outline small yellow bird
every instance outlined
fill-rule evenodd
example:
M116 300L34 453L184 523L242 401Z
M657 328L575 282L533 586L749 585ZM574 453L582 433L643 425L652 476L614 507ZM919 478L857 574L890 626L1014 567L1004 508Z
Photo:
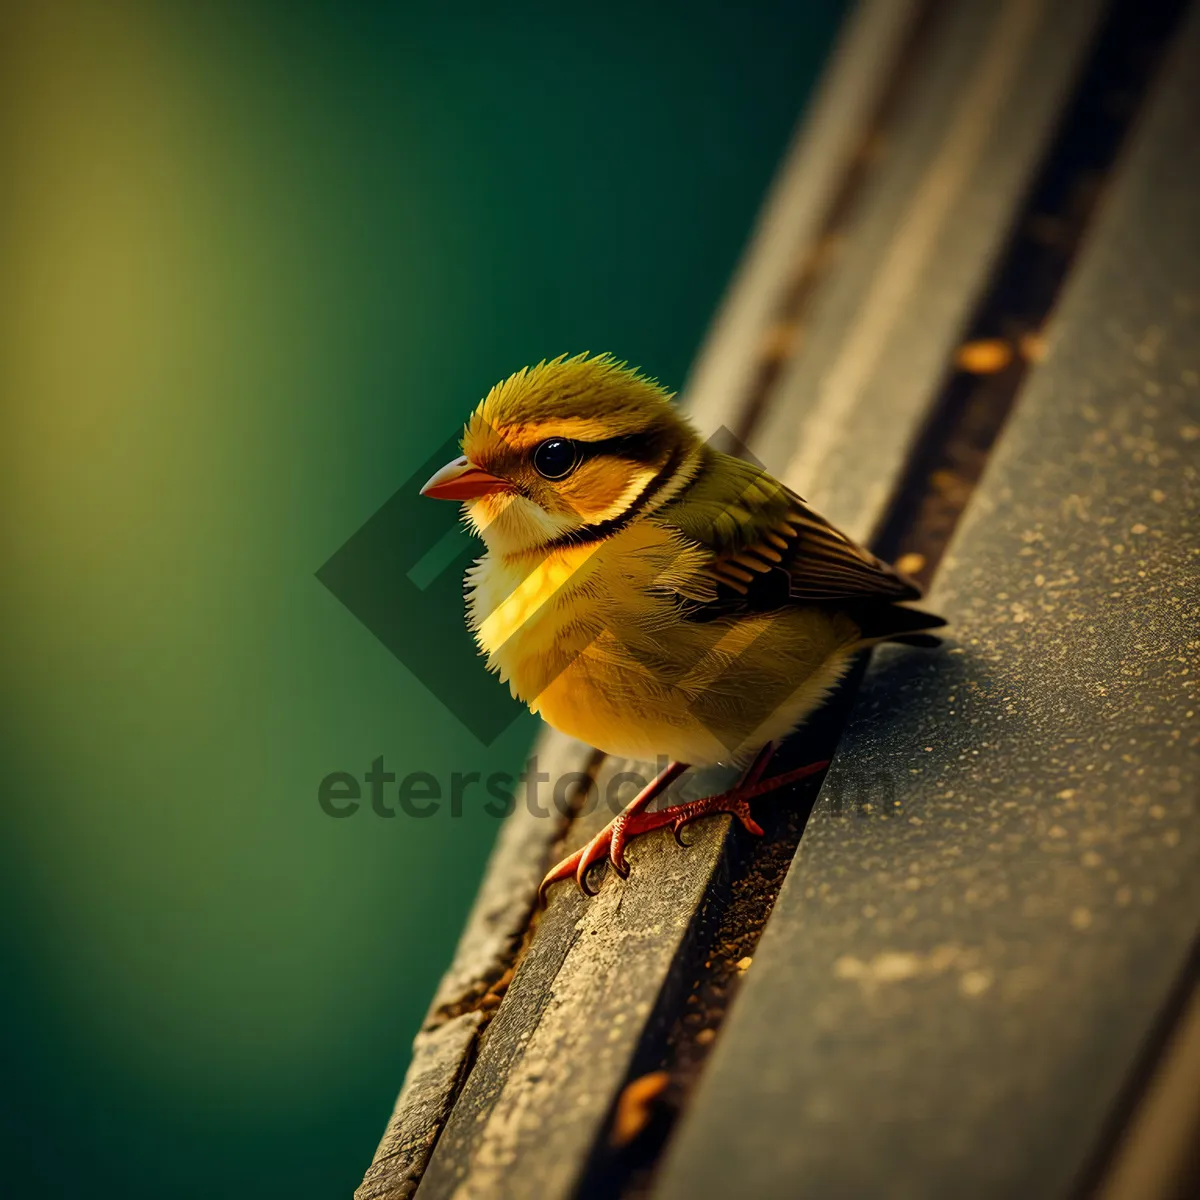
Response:
M437 472L421 490L424 496L462 501L466 518L488 549L467 574L469 622L490 669L550 725L611 755L671 763L590 843L549 872L541 888L573 875L586 893L588 867L606 856L620 874L629 872L623 850L629 837L668 825L675 830L707 813L728 812L757 834L748 800L827 765L817 764L761 781L775 745L816 709L861 647L944 625L942 619L896 604L920 596L917 585L842 534L766 471L707 446L658 384L608 355L579 355L523 369L490 390L465 427L461 457ZM689 766L751 762L740 784L721 795L649 813L644 809Z

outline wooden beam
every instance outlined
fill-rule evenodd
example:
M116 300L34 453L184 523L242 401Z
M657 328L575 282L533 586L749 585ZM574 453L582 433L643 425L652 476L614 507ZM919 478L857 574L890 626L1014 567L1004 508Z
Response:
M1130 1088L1139 1088L1200 934L1200 763L1196 757L1195 650L1200 634L1195 578L1200 404L1200 7L1193 5L1067 285L1049 335L1048 358L1032 372L940 572L930 602L952 620L953 640L934 656L889 649L875 655L835 762L742 990L658 1179L657 1200L726 1195L928 1197L1068 1197L1095 1183L1091 1168L1126 1119ZM873 800L854 820L833 802L853 774L875 780Z

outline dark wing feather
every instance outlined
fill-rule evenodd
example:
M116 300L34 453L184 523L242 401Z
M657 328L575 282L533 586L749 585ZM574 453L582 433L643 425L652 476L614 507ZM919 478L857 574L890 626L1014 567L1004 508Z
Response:
M836 604L850 608L888 606L894 602L918 598L922 592L915 583L840 532L803 503L802 499L760 468L707 449L708 459L690 486L654 516L713 551L710 570L718 586L717 599L692 606L688 615L700 620L741 613L769 611L790 604ZM931 616L928 625L940 623Z

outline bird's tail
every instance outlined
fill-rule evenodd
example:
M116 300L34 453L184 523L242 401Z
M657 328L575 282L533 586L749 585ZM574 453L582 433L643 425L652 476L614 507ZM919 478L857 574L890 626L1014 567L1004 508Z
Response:
M886 641L901 642L905 644L929 647L940 644L938 639L929 635L928 631L945 626L947 622L941 617L899 604L872 602L849 607L849 614L859 628L863 642L872 644Z

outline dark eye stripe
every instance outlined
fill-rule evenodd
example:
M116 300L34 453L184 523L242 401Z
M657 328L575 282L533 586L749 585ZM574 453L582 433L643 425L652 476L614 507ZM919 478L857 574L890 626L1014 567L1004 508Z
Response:
M664 437L662 431L653 429L590 442L582 441L575 442L581 454L581 460L601 456L617 457L639 463L657 462L661 459L664 449Z
M548 544L549 549L597 542L607 539L628 525L668 483L679 469L685 456L685 447L677 445L672 450L666 462L624 512L603 522L583 526L559 536ZM594 446L601 443L590 443Z
M614 457L641 464L659 462L664 448L662 431L653 429L639 433L622 435L590 442L562 437L545 438L530 451L529 460L541 476L551 482L559 482L570 476L584 462L597 457Z

